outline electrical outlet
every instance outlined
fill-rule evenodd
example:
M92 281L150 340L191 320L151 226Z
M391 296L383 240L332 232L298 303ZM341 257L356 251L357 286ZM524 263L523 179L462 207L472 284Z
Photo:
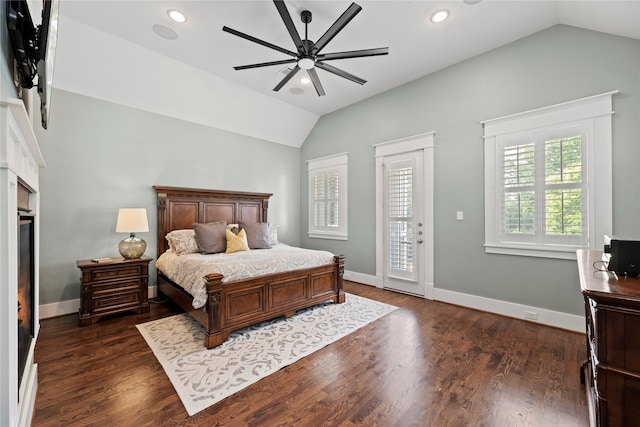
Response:
M530 320L538 320L538 313L533 311L525 311L524 314L524 318Z

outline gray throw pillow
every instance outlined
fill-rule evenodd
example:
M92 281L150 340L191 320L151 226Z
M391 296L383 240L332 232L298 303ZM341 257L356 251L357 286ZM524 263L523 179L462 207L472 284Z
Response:
M192 226L195 232L195 237L198 244L199 251L204 254L209 254L225 252L226 248L226 221L219 221L221 222L203 223L194 223Z
M267 249L271 248L268 224L266 223L246 223L240 222L239 225L240 229L244 229L247 237L248 244L250 249Z

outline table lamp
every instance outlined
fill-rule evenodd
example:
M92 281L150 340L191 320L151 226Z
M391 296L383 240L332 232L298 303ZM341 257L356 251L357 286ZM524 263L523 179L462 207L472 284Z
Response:
M146 209L144 208L120 208L118 214L116 228L116 232L123 233L130 233L129 237L122 240L118 245L118 249L122 257L126 259L131 259L140 258L146 250L146 243L143 239L136 237L135 232L149 232Z

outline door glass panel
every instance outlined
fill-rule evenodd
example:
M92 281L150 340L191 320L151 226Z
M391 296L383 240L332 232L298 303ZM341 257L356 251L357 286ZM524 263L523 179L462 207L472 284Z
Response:
M390 167L388 173L387 185L388 231L388 251L387 256L388 268L397 272L412 273L414 269L413 191L413 166L408 166L394 168Z

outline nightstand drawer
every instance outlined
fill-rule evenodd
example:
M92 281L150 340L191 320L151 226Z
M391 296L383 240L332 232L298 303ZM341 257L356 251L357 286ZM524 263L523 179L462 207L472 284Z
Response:
M102 294L106 293L110 293L127 291L127 289L134 291L138 291L139 289L140 280L137 278L133 278L133 279L93 284L91 285L93 292L93 296L96 297Z
M135 290L128 292L122 292L99 296L94 296L92 303L94 315L95 314L106 310L111 311L115 308L119 308L134 307L139 305L139 294L137 290Z
M125 268L114 268L110 269L94 270L90 272L90 281L94 282L95 281L107 280L116 278L133 277L138 277L141 273L141 266L128 266Z

